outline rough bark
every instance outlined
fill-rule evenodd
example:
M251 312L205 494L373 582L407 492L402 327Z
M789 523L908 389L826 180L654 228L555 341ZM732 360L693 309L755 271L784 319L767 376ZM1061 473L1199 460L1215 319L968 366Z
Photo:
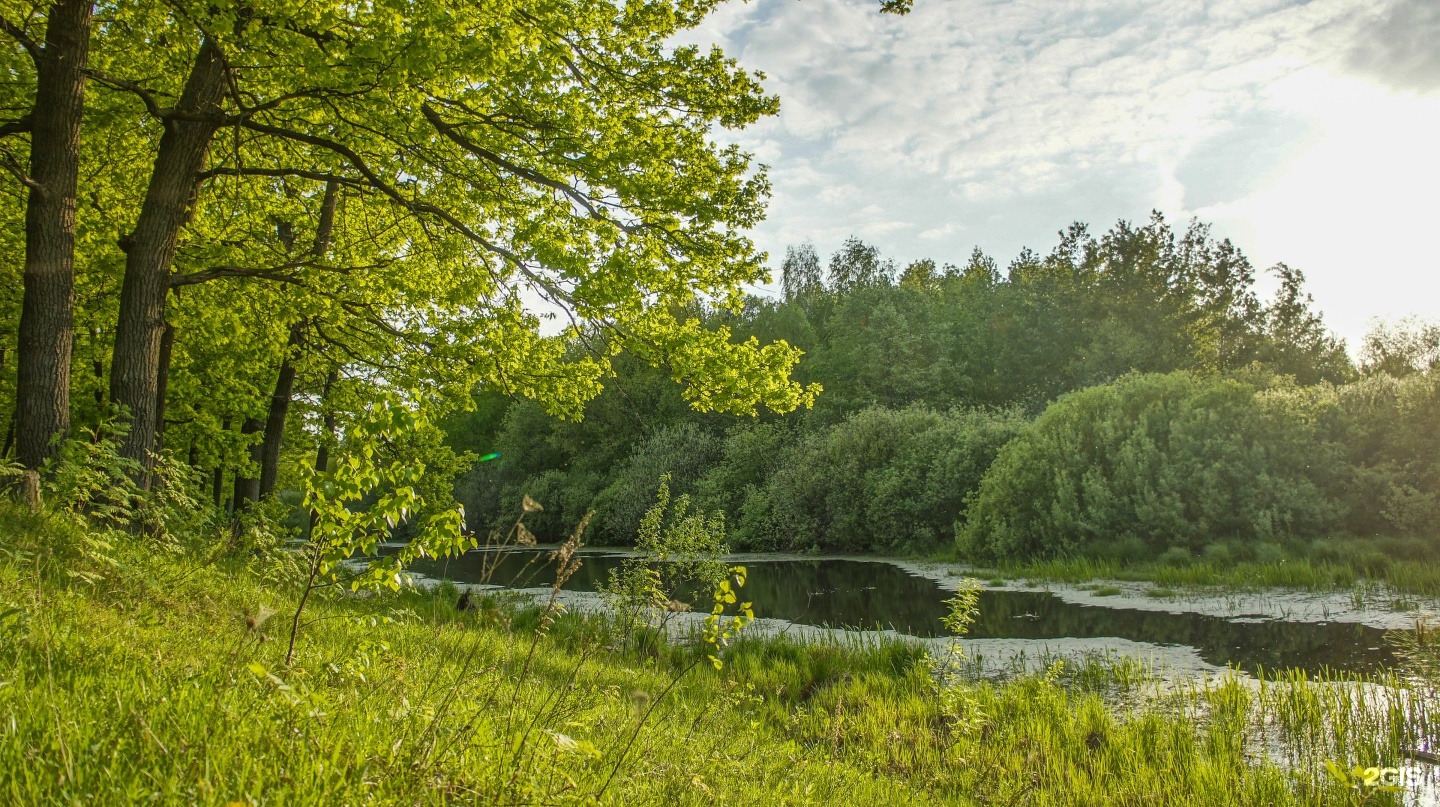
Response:
M155 451L157 455L163 448L169 372L172 357L174 338L174 326L167 322L163 328L160 345L159 362L157 373L155 413Z
M28 507L33 512L40 512L43 508L40 486L40 480L39 473L34 470L27 470L22 473L19 484L18 497L21 503Z
M28 468L39 468L55 451L57 440L69 432L70 369L74 338L74 250L76 199L85 83L93 9L92 0L60 0L50 7L43 45L34 52L37 71L37 92L32 118L29 188L25 220L26 251L23 272L23 296L18 338L19 350L16 411L19 461Z
M250 503L259 500L260 481L258 477L246 476L237 470L235 481L232 507L237 512L244 508ZM262 431L263 425L261 421L252 417L247 417L243 423L241 430L242 435L252 435ZM261 460L261 444L255 443L248 448L251 462L258 465Z
M259 495L263 497L273 492L278 478L279 462L289 407L292 399L295 375L294 361L303 347L307 322L301 321L290 326L286 347L268 412L261 454L262 458ZM310 252L313 257L322 258L328 250L338 195L338 184L332 181L327 184L323 197L314 241Z
M120 450L124 456L142 463L141 487L148 487L155 434L155 409L161 336L164 328L164 311L178 236L192 213L201 171L219 123L229 72L222 53L210 38L204 39L175 110L167 121L135 229L123 244L127 255L111 369L110 394L112 401L129 409L133 424Z
M294 387L295 369L292 357L303 347L305 322L296 322L290 327L285 354L281 364L264 429L264 438L261 444L261 471L259 481L258 496L265 496L273 491L278 475L280 454L288 411Z

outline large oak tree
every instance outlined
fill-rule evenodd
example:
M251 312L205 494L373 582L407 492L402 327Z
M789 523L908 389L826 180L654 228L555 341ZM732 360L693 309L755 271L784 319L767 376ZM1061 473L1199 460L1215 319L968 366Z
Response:
M615 352L624 348L668 368L696 407L739 412L797 407L814 395L787 377L798 353L785 344L734 343L729 333L674 316L696 296L736 303L740 285L764 275L759 256L743 232L761 218L769 184L746 153L715 144L715 129L743 127L778 108L752 75L718 52L670 44L714 9L714 0L391 1L365 4L238 0L102 6L92 25L93 4L67 0L46 6L6 4L2 26L16 45L6 56L13 75L32 75L8 89L6 135L12 171L30 190L17 411L24 463L38 467L69 424L71 387L92 386L98 411L118 404L130 419L122 453L148 466L167 422L264 422L260 487L272 487L290 401L299 389L313 395L337 370L373 385L431 387L433 397L459 402L476 382L537 398L555 413L574 414L598 391ZM204 389L171 382L169 365L214 350L196 341L239 312L274 318L263 340L245 345L249 379ZM72 380L76 192L97 229L120 236L80 256L92 290L81 378ZM574 339L603 332L603 349L581 355L541 336L537 306L561 313ZM117 153L147 155L148 170L86 173ZM328 197L335 245L316 244ZM269 406L219 406L262 390ZM113 328L92 324L103 311L114 311ZM17 160L29 145L29 173Z

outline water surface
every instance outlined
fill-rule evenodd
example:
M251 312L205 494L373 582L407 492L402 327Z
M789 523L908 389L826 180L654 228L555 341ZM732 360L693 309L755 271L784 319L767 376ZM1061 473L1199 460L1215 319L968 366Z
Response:
M1382 629L1351 623L1228 618L1205 614L1068 603L1050 592L987 589L980 594L978 618L967 636L977 639L1094 639L1102 647L1106 638L1193 648L1203 661L1218 666L1234 665L1249 672L1287 668L1373 673L1396 664ZM752 601L757 616L806 625L853 629L888 629L918 637L943 637L944 600L952 596L933 581L886 562L826 558L759 560L747 556L748 579L741 598ZM546 550L524 550L474 551L455 559L417 561L413 570L431 577L520 588L551 586L555 575ZM579 591L595 591L626 558L625 554L585 549L583 565L564 587ZM680 590L679 598L701 607L709 607L705 593Z

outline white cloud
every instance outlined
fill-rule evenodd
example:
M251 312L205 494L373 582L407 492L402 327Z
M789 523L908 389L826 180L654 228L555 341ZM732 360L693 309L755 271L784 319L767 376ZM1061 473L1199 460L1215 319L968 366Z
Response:
M921 0L907 17L880 15L875 0L757 0L725 4L690 40L719 42L745 66L767 73L766 87L782 97L781 115L733 138L772 166L774 193L769 219L754 234L760 246L778 257L786 244L812 239L823 254L858 233L901 262L923 256L959 262L977 244L1004 262L1024 245L1046 250L1059 229L1077 218L1105 230L1119 218L1142 219L1155 207L1176 218L1199 213L1261 262L1284 260L1305 270L1326 313L1349 336L1407 281L1418 282L1429 248L1422 235L1440 215L1433 198L1414 198L1414 189L1436 160L1425 136L1437 131L1423 96L1392 95L1343 72L1360 69L1411 89L1422 86L1435 59L1426 39L1410 32L1428 0L1398 0L1386 8L1365 0L1043 0ZM1372 293L1362 295L1347 282L1365 244ZM1342 248L1337 233L1348 226L1355 233Z

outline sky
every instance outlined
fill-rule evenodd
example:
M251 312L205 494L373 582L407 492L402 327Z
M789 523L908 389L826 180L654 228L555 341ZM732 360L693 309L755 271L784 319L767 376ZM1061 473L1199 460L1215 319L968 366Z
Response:
M917 0L909 16L881 15L876 0L731 0L684 39L717 44L744 67L765 73L765 87L782 99L779 115L724 138L740 144L768 166L773 189L768 218L751 235L777 268L787 245L811 240L824 258L854 234L902 265L920 257L961 264L976 245L1004 265L1025 246L1045 254L1070 222L1081 221L1100 234L1120 220L1143 221L1156 209L1181 228L1193 218L1211 224L1214 236L1230 238L1260 270L1281 261L1302 270L1326 323L1354 349L1374 317L1440 316L1440 125L1440 0Z

